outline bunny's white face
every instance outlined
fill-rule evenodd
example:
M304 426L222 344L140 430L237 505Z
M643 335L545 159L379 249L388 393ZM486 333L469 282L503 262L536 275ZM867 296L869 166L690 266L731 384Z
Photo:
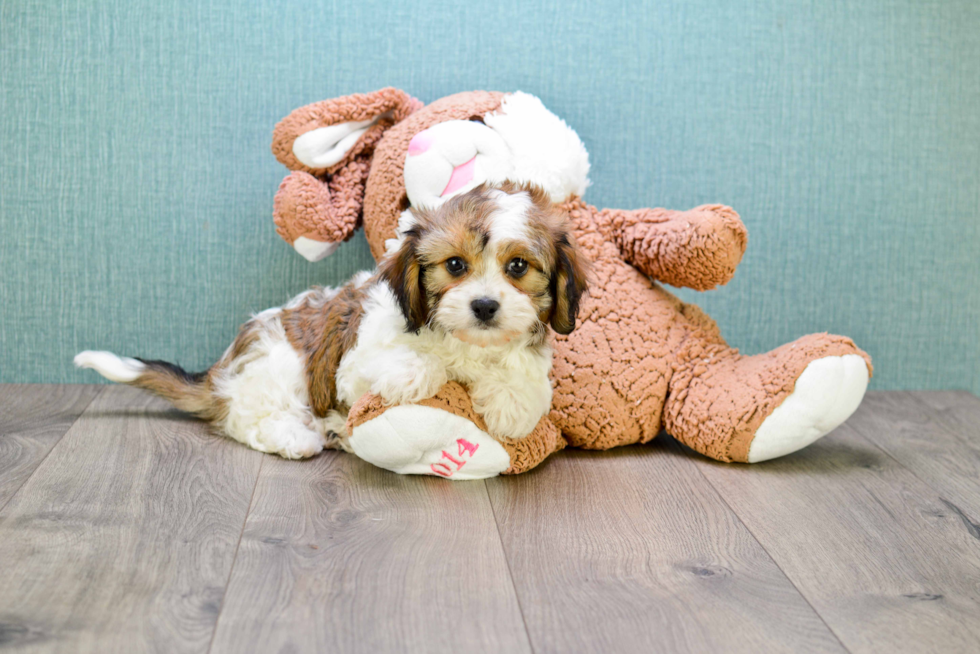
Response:
M539 99L523 92L505 96L499 110L485 115L482 121L453 120L437 124L415 135L409 144L404 171L406 191L412 207L436 208L447 199L483 184L510 181L520 184L531 183L543 189L553 202L562 202L573 196L581 196L588 184L588 154L577 134L560 119L545 108Z

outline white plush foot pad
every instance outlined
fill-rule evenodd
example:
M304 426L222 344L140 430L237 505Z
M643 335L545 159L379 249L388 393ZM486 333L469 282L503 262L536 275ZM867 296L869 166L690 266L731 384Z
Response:
M293 245L295 250L310 262L317 262L333 254L339 246L339 243L333 242L324 242L318 241L301 236L294 240Z
M858 407L866 391L869 375L866 361L860 355L850 355L826 357L811 362L797 380L794 390L765 420L759 428L749 448L748 461L754 463L776 458L796 451L812 443L842 424Z
M414 405L405 405L392 408L375 418L355 427L349 439L349 447L359 457L379 467L401 474L437 475L455 480L471 480L496 476L510 467L510 457L504 448L469 420L436 408Z

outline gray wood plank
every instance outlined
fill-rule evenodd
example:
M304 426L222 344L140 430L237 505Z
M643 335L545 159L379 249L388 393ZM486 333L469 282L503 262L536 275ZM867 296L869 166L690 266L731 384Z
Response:
M219 621L212 653L268 652L530 652L529 645L483 481L451 482L436 478L400 476L378 469L346 453L328 452L311 461L299 462L271 458L265 461Z
M980 397L963 390L950 390L946 391L916 391L910 392L915 399L938 411L942 417L952 417L955 421L971 426L971 439L975 439L978 433L977 428L980 424L977 420L980 415ZM966 423L961 422L965 419Z
M0 510L4 506L30 476L55 444L59 441L82 412L104 387L91 385L26 385L4 384L0 386Z
M866 409L852 419L849 425L939 492L942 500L951 511L974 523L980 523L980 399L970 395L951 392L934 393L912 392L871 393L866 400Z
M202 652L207 651L263 455L207 432L203 425L167 408L166 403L134 389L118 386L106 388L89 406L0 515L0 645L14 651L65 652Z
M844 651L839 642L728 507L678 449L665 445L663 436L652 444L599 452L565 451L526 475L488 480L488 487L534 652L677 652Z
M860 434L853 425L887 424L887 417L878 415L883 403L872 394L850 421L808 448L787 457L749 467L713 463L688 450L687 454L851 652L980 651L980 542L977 531L947 506L938 492Z

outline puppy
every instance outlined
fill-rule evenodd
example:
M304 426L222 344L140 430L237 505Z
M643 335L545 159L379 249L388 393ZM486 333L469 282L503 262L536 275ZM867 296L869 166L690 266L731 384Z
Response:
M175 406L209 421L225 434L257 450L292 458L309 457L326 447L345 447L345 419L351 405L365 393L375 393L391 404L414 403L432 396L450 379L467 385L475 410L482 415L494 437L524 438L550 409L552 355L546 325L565 335L574 329L580 300L587 287L587 264L573 241L566 215L552 206L546 194L536 187L506 183L495 187L482 186L449 200L434 210L414 209L403 216L400 239L373 273L360 273L339 289L312 288L282 307L266 310L247 322L219 361L206 372L192 374L171 363L118 357L108 352L84 351L75 357L76 366L94 369L108 379L148 389L170 400Z

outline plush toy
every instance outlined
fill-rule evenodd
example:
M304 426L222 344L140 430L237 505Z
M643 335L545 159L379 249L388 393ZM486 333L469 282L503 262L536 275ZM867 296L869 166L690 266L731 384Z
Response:
M651 441L661 430L702 454L721 461L759 462L797 451L834 429L853 413L863 397L872 368L870 358L847 337L812 333L763 355L744 356L724 342L715 323L695 305L683 303L656 282L705 291L729 282L747 246L746 229L733 209L707 204L687 211L597 209L581 200L588 183L589 157L578 135L535 97L524 93L472 92L457 94L425 105L400 90L389 88L368 94L346 96L301 107L276 125L272 150L290 171L275 198L274 216L279 234L307 259L316 260L330 254L361 226L376 260L398 243L400 215L412 206L434 206L481 183L507 180L536 183L570 214L578 242L593 261L594 279L579 312L579 326L567 336L554 335L553 410L526 438L515 441L494 439L472 407L464 387L451 383L419 405L388 406L371 394L351 406L343 447L369 462L394 471L467 479L527 471L564 446L598 449Z

